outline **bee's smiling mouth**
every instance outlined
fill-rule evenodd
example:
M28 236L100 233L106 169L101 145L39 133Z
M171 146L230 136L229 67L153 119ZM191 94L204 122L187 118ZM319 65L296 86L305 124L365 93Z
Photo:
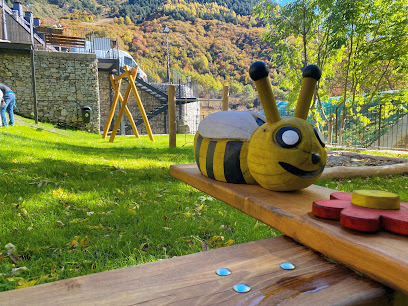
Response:
M304 178L312 178L317 176L323 172L325 165L324 165L320 168L314 171L305 171L298 168L294 166L287 163L281 162L279 162L279 165L288 172L299 177Z

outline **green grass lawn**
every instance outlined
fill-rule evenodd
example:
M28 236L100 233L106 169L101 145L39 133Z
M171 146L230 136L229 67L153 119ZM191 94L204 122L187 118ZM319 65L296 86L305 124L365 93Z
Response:
M113 144L97 135L74 131L57 129L47 124L34 124L29 120L18 118L18 127L0 129L0 291L8 290L133 265L274 236L280 234L269 227L169 176L170 164L193 163L193 136L179 135L177 148L168 149L168 136L155 136L156 142L151 142L146 135L137 140L134 136L116 137ZM408 201L408 176L398 176L386 178L356 179L337 181L319 181L319 185L346 191L364 188L375 188L398 192L403 200Z
M267 226L169 176L169 165L194 162L193 151L193 136L179 135L177 148L168 149L168 136L155 136L156 142L151 142L146 135L138 139L134 137L116 137L114 143L95 135L74 131L54 129L52 125L43 124L35 125L31 121L20 119L17 127L0 129L0 269L0 290L6 290L163 259L253 240L274 236L279 234Z

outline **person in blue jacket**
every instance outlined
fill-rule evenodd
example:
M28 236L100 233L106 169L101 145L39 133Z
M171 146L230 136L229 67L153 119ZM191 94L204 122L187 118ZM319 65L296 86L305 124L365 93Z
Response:
M3 95L3 101L1 101L1 116L3 128L4 127L8 126L6 115L6 111L8 113L9 117L9 122L10 126L14 126L14 113L13 108L15 107L16 103L15 94L9 87L4 84L0 83L0 90L2 91Z

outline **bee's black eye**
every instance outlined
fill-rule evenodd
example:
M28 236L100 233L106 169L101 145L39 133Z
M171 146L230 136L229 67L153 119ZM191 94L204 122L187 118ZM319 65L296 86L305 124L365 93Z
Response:
M301 134L300 132L297 128L289 126L285 126L278 130L275 137L277 143L283 148L292 148L297 146L301 141Z
M318 128L313 128L315 134L318 140L322 147L325 147L324 139L322 134L321 134L320 130L316 129Z

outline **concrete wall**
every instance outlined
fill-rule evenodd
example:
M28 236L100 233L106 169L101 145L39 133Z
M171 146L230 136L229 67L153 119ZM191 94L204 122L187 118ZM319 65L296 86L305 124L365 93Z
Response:
M35 56L36 88L37 94L38 118L40 122L48 122L83 130L94 133L99 133L100 125L99 92L97 61L95 54L82 54L36 51ZM16 53L11 52L0 54L0 74L2 82L8 85L16 94L18 108L15 112L20 115L29 118L34 118L34 99L32 87L30 54L24 53ZM87 124L82 121L82 109L85 105L92 108L92 114L91 123Z

